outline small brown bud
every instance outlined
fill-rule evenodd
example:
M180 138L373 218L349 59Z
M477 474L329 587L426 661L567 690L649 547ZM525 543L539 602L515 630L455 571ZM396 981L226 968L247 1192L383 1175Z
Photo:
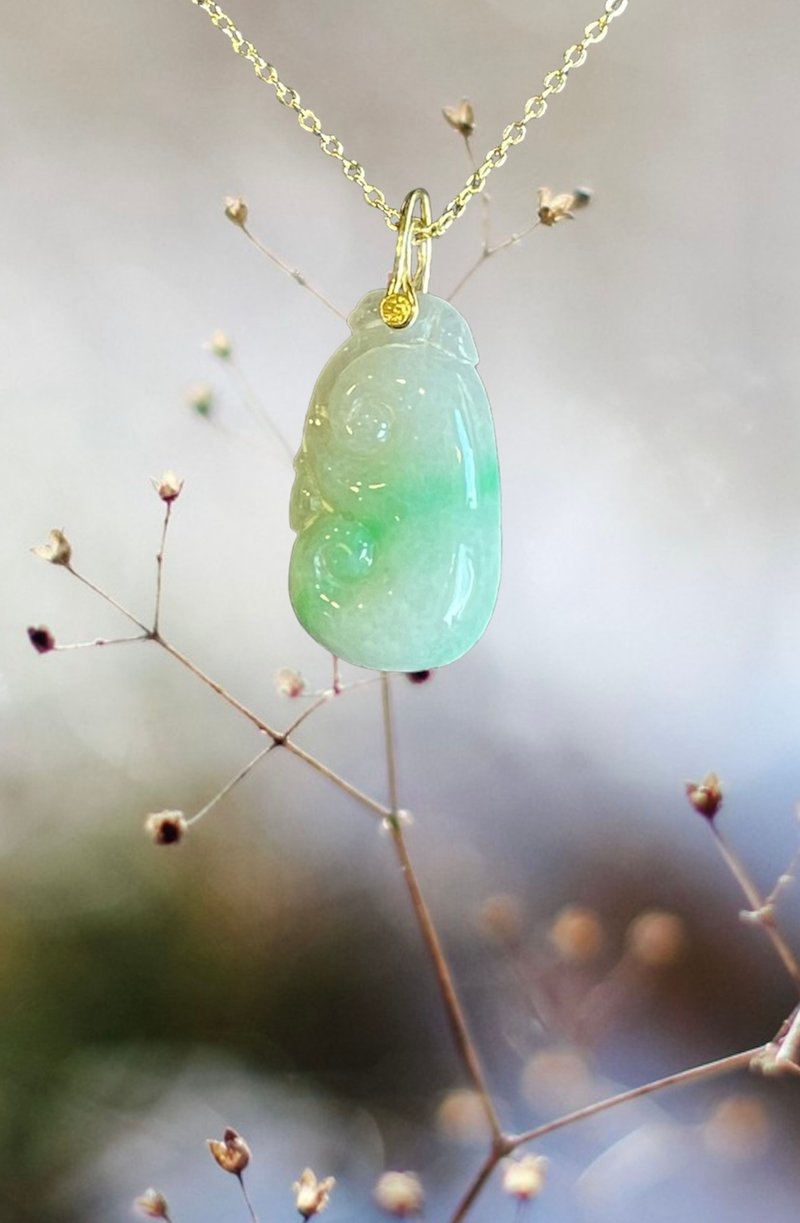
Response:
M639 914L630 924L626 933L626 943L630 953L643 967L655 969L667 968L680 957L685 945L685 930L683 920L676 915L668 912L653 910Z
M250 1148L242 1137L233 1128L225 1128L222 1141L211 1139L207 1140L207 1144L214 1159L223 1170L231 1174L240 1175L249 1164L251 1156Z
M388 1214L401 1218L406 1218L420 1213L424 1202L424 1194L418 1177L413 1172L400 1172L388 1171L380 1177L374 1191L374 1197L380 1208Z
M227 218L235 224L242 227L246 224L248 216L248 206L242 198L238 197L226 197L224 210Z
M443 108L442 113L447 123L464 137L469 138L475 131L475 118L473 106L467 99L462 99L457 106L447 106Z
M31 549L34 555L52 564L69 566L71 558L71 545L62 531L57 529L52 529L49 533L47 544L38 546Z
M157 479L152 477L151 481L159 496L166 503L170 503L176 500L181 493L184 483L183 479L179 479L173 471L167 470Z
M334 1177L328 1177L318 1182L316 1175L310 1168L306 1168L293 1186L296 1208L305 1221L325 1210L329 1203L330 1194L336 1183Z
M149 1218L165 1220L169 1221L169 1209L167 1201L163 1194L153 1188L149 1188L140 1196L135 1199L134 1206L140 1213Z
M145 830L156 845L169 845L177 843L182 839L187 829L187 823L182 812L169 810L148 815L145 824Z
M418 685L428 682L432 677L434 673L431 669L406 673L408 680L413 684Z
M572 192L553 195L549 188L541 188L538 192L538 219L541 224L550 227L565 219L574 219L574 210L587 206L591 198L590 194L584 189L578 189Z
M572 905L561 908L549 930L549 939L561 959L569 963L578 964L585 963L595 958L601 950L604 942L604 931L599 917L592 909L576 905Z
M46 626L31 627L27 629L29 640L31 644L38 653L43 654L51 651L56 648L56 642L54 636Z
M199 415L206 417L210 416L212 412L214 404L214 396L212 388L206 384L197 384L189 388L187 395L187 401L191 409Z
M306 688L306 683L300 673L289 668L282 668L277 672L275 680L278 694L292 698L296 698L302 695Z
M222 360L230 360L232 353L232 344L230 339L226 333L221 330L216 330L206 346L214 355Z
M521 1202L533 1201L541 1192L544 1186L547 1161L544 1157L528 1155L521 1159L511 1161L507 1164L503 1178L503 1191Z
M686 782L685 787L687 796L692 807L701 815L709 821L713 820L723 803L723 796L722 785L716 773L710 772L699 782Z

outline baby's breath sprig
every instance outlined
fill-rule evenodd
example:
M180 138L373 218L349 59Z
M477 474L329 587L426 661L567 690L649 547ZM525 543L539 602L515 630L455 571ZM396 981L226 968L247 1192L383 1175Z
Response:
M226 197L224 204L224 215L240 229L252 245L265 257L298 285L306 290L341 320L346 322L347 314L341 310L322 292L309 282L307 278L297 269L293 267L255 236L248 225L249 209L243 198Z
M724 862L739 885L749 905L740 915L743 921L760 926L767 936L796 988L800 993L800 964L797 957L788 944L777 923L775 912L775 902L783 886L780 877L770 896L763 895L744 863L723 834L716 818L723 802L723 787L716 773L711 772L699 783L688 782L685 787L688 799L693 808L704 817ZM796 854L789 869L793 870L798 859Z

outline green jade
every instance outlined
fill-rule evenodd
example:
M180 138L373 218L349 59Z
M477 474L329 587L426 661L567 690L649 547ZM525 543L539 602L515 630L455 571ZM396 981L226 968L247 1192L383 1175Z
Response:
M493 425L486 392L476 369L478 357L471 333L460 313L445 300L420 292L418 317L400 331L385 325L380 314L383 290L367 294L348 319L352 334L327 362L314 388L295 465L289 522L296 534L290 565L289 590L294 611L307 632L334 655L357 665L378 670L416 672L443 666L462 656L481 637L492 615L499 586L501 551L499 471Z

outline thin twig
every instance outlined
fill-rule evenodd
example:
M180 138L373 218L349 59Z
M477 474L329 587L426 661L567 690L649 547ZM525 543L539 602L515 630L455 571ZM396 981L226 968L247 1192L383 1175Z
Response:
M225 689L223 685L211 677L199 667L193 661L165 639L159 635L153 637L154 642L224 700L228 704L260 730L271 738L277 743L283 743L284 735L265 721Z
M591 1117L616 1106L642 1098L670 1087L708 1079L747 1067L751 1061L764 1051L765 1046L761 1045L754 1048L663 1077L636 1088L627 1090L559 1117L555 1120L510 1138L510 1150L516 1149L524 1144L535 1141L560 1129Z
M245 224L239 223L238 226L249 240L261 253L299 285L310 293L339 318L346 322L348 317L320 291L310 284L298 270L293 268L258 239Z
M186 821L187 826L196 824L207 814L243 780L256 766L259 762L276 748L279 744L272 741L254 757L230 780L216 794L200 811Z
M492 247L483 247L479 255L473 264L467 271L446 299L451 302L481 266L493 256L510 247L519 243L541 224L538 219L527 228L511 235L506 239Z
M454 984L453 978L432 917L425 901L407 849L397 800L396 749L390 697L389 676L382 672L382 703L391 812L387 824L420 930L433 965L455 1046L481 1102L491 1132L493 1151L503 1140L501 1125L486 1081L485 1074Z
M482 249L484 253L489 251L491 247L491 198L484 189L480 194L482 211L481 216ZM468 157L473 170L477 173L479 167L472 145L470 136L464 131L463 136Z
M165 511L159 548L156 558L156 585L155 606L153 622L153 634L158 635L161 606L164 558L167 534L169 526L173 501L169 500L165 504Z
M61 644L57 644L52 647L52 652L116 645L135 642L141 642L150 640L150 633L141 633L130 637L110 638L98 638L83 642Z
M345 779L318 759L307 752L290 739L285 739L283 743L284 748L330 781L347 794L366 807L382 820L388 820L391 816L391 812L388 807L375 800Z
M396 820L399 814L396 759L396 747L391 702L390 677L387 672L381 672L381 689L385 752L386 756L388 789L392 815Z
M241 395L245 405L257 421L268 429L284 451L289 459L290 463L294 462L295 451L275 423L269 413L263 406L239 364L232 355L223 359L238 382Z
M615 1095L564 1115L552 1121L520 1134L511 1136L486 1158L451 1218L449 1223L461 1223L490 1178L492 1173L503 1157L523 1145L540 1139L558 1130L579 1122L622 1104L654 1094L670 1087L708 1079L748 1067L753 1058L764 1052L765 1046L761 1045L746 1051L676 1073Z
M800 866L800 849L797 850L787 867L778 878L772 890L764 903L768 907L774 907L783 891L795 881L797 871Z
M244 1200L250 1215L251 1223L259 1223L255 1210L246 1189L243 1176L240 1171L236 1174Z
M752 920L764 930L792 980L796 988L800 991L800 964L785 940L776 923L772 907L767 902L752 879L742 861L723 837L714 820L708 822L722 856L731 872L739 884L751 908Z
M76 570L70 563L63 566L71 575L114 608L143 631L147 636L151 636L151 630L140 620L105 591Z

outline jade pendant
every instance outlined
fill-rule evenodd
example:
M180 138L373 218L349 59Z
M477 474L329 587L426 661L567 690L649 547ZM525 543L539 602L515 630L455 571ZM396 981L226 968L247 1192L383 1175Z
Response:
M421 292L417 317L404 330L394 330L381 320L382 291L374 291L362 300L348 319L352 334L327 362L314 388L296 461L289 521L296 534L290 565L290 600L301 625L326 649L351 663L380 670L423 671L452 662L472 647L487 627L498 592L501 548L499 472L492 419L485 389L475 368L478 358L472 335L458 311L444 300Z

